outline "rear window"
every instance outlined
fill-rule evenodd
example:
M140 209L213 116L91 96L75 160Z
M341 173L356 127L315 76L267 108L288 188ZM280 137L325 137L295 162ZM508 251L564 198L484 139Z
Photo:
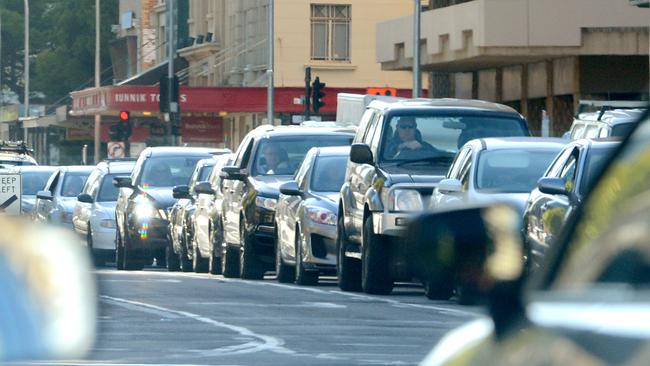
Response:
M110 174L104 176L100 187L98 192L96 201L101 202L113 202L117 201L117 197L120 189L116 187L113 183L113 178L123 176L128 176L128 174L121 174L123 175L115 174Z
M488 151L483 151L479 156L476 179L476 183L478 191L485 191L493 193L523 193L530 192L534 187L549 165L561 149L559 148L546 150L507 149Z
M348 156L326 156L317 158L312 174L311 181L311 190L317 192L339 192L344 181L346 171L343 167L347 165Z
M36 195L37 191L43 190L49 178L53 173L55 171L32 171L28 172L22 172L20 173L22 180L22 195Z
M86 180L91 172L85 173L66 173L61 190L61 196L66 197L75 197L80 194L84 186Z

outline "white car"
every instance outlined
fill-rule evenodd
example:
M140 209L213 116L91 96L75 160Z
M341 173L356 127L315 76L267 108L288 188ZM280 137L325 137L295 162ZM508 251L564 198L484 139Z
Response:
M85 239L88 247L92 252L96 264L102 265L107 261L113 261L115 257L115 208L119 189L112 183L115 177L130 176L136 161L108 161L99 163L91 173L82 191L77 197L72 219L74 230Z
M37 192L32 217L34 221L44 223L49 223L66 227L72 229L72 222L73 210L77 200L77 195L81 192L86 181L94 166L63 166L53 173L49 179L43 190Z
M13 166L9 171L13 173L17 173L21 175L22 185L21 208L21 214L26 215L31 215L33 209L35 204L37 192L43 189L54 172L58 170L59 167L51 166L27 165Z
M549 165L566 144L567 140L555 138L512 137L510 138L487 138L470 140L460 149L450 167L445 179L441 180L433 192L429 208L434 210L447 208L457 205L491 202L495 200L512 202L522 213L528 197L538 180L544 173Z

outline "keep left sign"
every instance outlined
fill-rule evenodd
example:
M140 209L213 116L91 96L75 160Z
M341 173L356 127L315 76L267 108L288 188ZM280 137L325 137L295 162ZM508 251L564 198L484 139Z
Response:
M22 193L21 174L0 174L0 214L16 215L20 215L21 211L21 197Z

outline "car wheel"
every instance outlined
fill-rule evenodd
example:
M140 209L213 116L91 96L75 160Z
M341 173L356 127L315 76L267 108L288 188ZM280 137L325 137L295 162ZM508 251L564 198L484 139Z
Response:
M302 261L302 249L303 251L302 245L301 234L299 228L296 231L295 245L296 253L295 280L296 284L303 285L314 285L318 283L319 273L318 271L309 271L305 270L304 265Z
M219 250L221 246L220 239L216 239L220 236L215 235L215 229L210 224L209 229L209 239L211 250L210 248L209 266L208 264L210 274L221 274L221 261L220 256L215 255L220 252Z
M188 241L188 236L185 228L181 231L180 246L180 250L179 254L180 268L183 272L189 272L193 271L193 261L189 258Z
M476 305L479 301L480 295L479 297L478 292L474 287L458 284L455 287L455 292L458 304L463 305Z
M342 213L339 213L339 217L337 225L337 276L339 288L344 291L361 291L361 263L355 258L350 258L345 255L346 248L348 243L344 228L344 222Z
M222 252L221 263L221 268L223 276L227 278L234 278L239 276L239 252L236 248L226 245Z
M368 215L364 221L362 240L363 241L362 250L362 279L361 279L363 291L370 294L388 294L392 291L393 285L393 281L390 276L389 265L389 248L383 237L374 233L373 226L372 216Z
M124 247L119 230L116 230L116 267L119 270L124 270Z
M424 292L426 297L431 300L447 300L451 297L452 293L451 289L448 285L448 283L442 284L438 281L434 279L425 279L423 283Z
M92 234L91 228L89 223L88 223L87 242L87 246L93 259L93 261L96 267L99 266L105 266L106 262L106 259L103 255L98 253L94 251L93 245Z
M134 253L129 251L128 247L130 246L130 238L127 232L123 245L123 266L125 270L142 270L145 264L138 258L134 258Z
M175 272L180 271L180 265L179 256L174 252L172 244L171 245L171 241L167 246L165 250L166 258L167 270L170 272Z
M278 282L283 283L290 283L294 282L295 278L295 272L291 266L287 265L282 258L281 249L281 245L280 245L277 232L275 236L276 240L276 277Z
M208 259L201 256L200 251L193 239L190 243L193 250L193 264L192 262L194 272L199 273L207 273L209 270L209 263Z
M253 245L253 240L246 235L245 229L245 225L241 219L240 230L240 238L241 242L240 253L240 277L243 279L247 279L258 280L263 279L264 273L265 272L262 265L254 252Z

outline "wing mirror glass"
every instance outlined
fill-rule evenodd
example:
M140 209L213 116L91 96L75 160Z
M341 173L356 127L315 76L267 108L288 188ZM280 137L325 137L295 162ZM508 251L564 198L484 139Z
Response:
M239 167L235 166L224 166L221 171L220 176L220 177L224 179L239 180L244 180L245 178L245 173Z
M302 192L299 187L297 183L298 182L291 180L293 181L290 181L286 182L279 187L280 193L291 196L298 196L302 195Z
M198 183L194 188L194 191L198 194L206 194L212 195L216 194L210 183L206 181Z
M113 185L119 188L133 188L132 182L130 177L115 177L114 179L113 177Z
M442 179L438 184L438 191L444 194L451 193L455 193L462 192L462 184L460 180L456 179Z
M53 200L53 196L52 196L51 192L47 191L38 191L36 195L36 196L38 199L47 200Z
M559 195L569 195L569 191L566 183L563 179L558 178L554 178L544 177L539 180L537 184L539 191L546 194Z
M77 200L80 202L85 203L93 203L94 200L93 199L91 195L84 193L82 193L77 196Z
M355 143L357 144L352 144L350 152L350 161L357 164L374 164L372 151L371 151L369 146L365 144Z
M173 187L172 194L173 192L173 198L178 199L180 199L189 198L190 194L189 186L185 185L180 185L178 186Z

